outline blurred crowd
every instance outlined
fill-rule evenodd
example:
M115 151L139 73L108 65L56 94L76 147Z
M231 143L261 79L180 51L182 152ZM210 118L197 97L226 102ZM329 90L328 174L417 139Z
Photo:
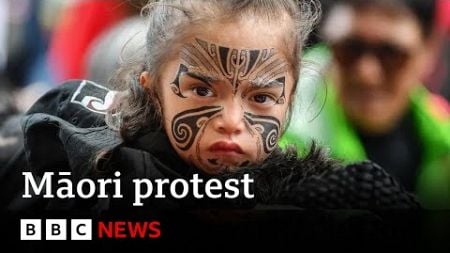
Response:
M146 1L124 0L65 1L57 0L0 0L0 77L1 83L0 115L9 114L18 111L24 111L43 93L67 79L80 79L87 78L90 72L88 68L95 46L100 43L101 37L129 17L139 15L140 9ZM107 65L115 62L107 60L108 55L113 55L117 57L120 53L110 52L105 48L106 55L101 56L102 60L96 63ZM111 48L117 40L117 38L102 46ZM121 46L115 46L119 51ZM121 44L126 43L122 39Z
M444 194L450 202L450 125L449 121L450 77L450 0L344 0L340 1L322 0L323 20L310 39L304 56L305 62L298 92L309 94L310 99L297 100L297 107L293 112L291 123L281 144L292 143L300 147L312 139L327 147L335 157L349 162L370 159L380 164L392 174L409 190L429 199L432 207L433 198L426 197ZM15 135L19 119L11 116L25 112L34 101L45 92L67 79L88 79L105 84L118 67L126 54L126 46L136 47L135 41L140 41L142 23L139 17L141 7L148 1L140 0L0 0L0 150L9 150L8 146L16 144ZM1 151L0 161L14 154L6 151Z

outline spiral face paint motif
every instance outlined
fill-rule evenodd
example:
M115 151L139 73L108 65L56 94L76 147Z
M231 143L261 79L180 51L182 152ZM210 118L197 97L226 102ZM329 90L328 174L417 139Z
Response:
M261 116L252 114L245 111L244 116L245 120L258 132L262 139L262 145L265 153L268 154L274 150L277 145L278 137L279 139L280 126L280 122L277 118L269 116Z
M215 115L222 111L224 109L220 106L207 106L181 112L175 116L172 122L172 133L175 140L178 148L184 151L190 149L194 142L200 130L205 124L208 121Z
M288 71L287 61L274 48L256 49L249 49L229 48L196 38L192 42L182 45L176 74L167 90L171 97L164 101L174 101L175 107L183 110L172 110L170 122L166 125L173 145L184 159L198 167L210 171L221 171L249 165L261 161L276 148L281 129L280 121L283 117L279 106L274 110L263 102L254 99L258 96L270 96L275 105L281 105L286 103L286 79ZM213 123L228 115L224 115L228 105L224 101L230 97L241 103L241 123L245 123L245 130L234 136L226 136L215 128L219 125ZM209 151L209 146L213 143L224 138L228 138L241 146L244 150L243 154L237 156L218 154ZM198 92L210 89L211 93Z

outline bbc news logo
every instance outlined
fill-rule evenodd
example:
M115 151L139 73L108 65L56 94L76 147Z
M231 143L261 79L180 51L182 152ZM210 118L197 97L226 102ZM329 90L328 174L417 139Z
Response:
M48 219L44 220L38 219L20 219L20 240L92 240L93 236L93 223L91 219L72 219L68 220L64 219ZM161 236L160 221L97 221L96 226L97 233L94 236L99 239L134 239L138 238L143 239L155 239Z
M45 231L45 240L68 240L67 235L67 221L64 219L49 219L45 220L45 230L43 230L42 223L40 219L22 219L20 222L20 226L21 240L42 240L44 239L41 232ZM92 240L92 220L88 219L71 219L70 222L70 240Z

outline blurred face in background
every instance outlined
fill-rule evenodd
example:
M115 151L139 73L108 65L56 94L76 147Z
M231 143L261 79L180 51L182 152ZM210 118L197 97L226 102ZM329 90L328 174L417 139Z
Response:
M426 44L417 21L413 15L405 11L401 12L373 6L359 9L355 11L348 10L349 17L342 24L334 23L336 27L341 25L346 27L336 37L332 44L332 48L336 64L336 82L339 99L343 106L346 114L355 126L367 134L381 134L391 130L404 114L408 108L410 91L417 85L426 66Z

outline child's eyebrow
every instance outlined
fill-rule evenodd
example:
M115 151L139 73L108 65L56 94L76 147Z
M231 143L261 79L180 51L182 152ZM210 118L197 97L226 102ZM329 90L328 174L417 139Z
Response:
M284 77L273 80L268 81L270 82L265 82L264 80L260 80L256 79L252 80L249 81L249 88L255 89L268 88L273 88L284 87L285 85L285 79Z
M192 72L186 72L185 74L191 77L199 80L209 85L210 85L215 82L219 81L219 79L211 76L208 76L198 72L194 72L190 71Z

